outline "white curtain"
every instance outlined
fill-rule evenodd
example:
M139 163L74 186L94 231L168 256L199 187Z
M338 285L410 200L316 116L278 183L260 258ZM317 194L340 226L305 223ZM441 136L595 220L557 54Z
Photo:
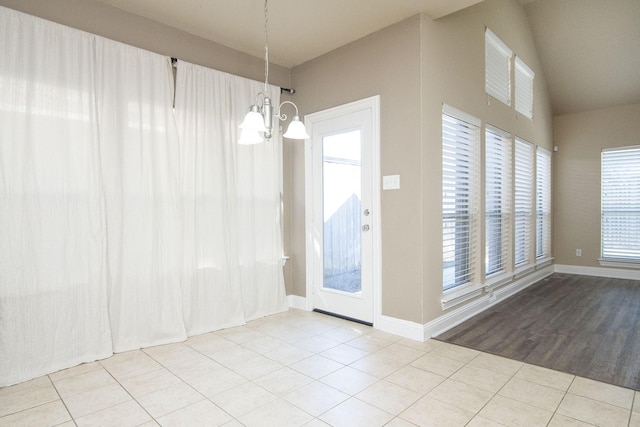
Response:
M106 282L106 227L101 178L98 126L94 89L97 70L93 61L94 41L79 32L2 8L0 15L0 43L2 58L0 62L0 386L12 384L86 361L107 357L112 353Z
M241 146L236 143L239 133L238 126L257 93L264 90L264 84L180 61L178 65L176 88L176 112L181 150L185 249L183 290L185 322L189 335L241 324L248 320L287 309L282 274L279 211L280 142L278 138L264 144L253 146ZM273 103L279 105L279 88L270 86Z
M119 352L186 339L182 316L180 281L182 238L180 200L179 148L177 131L172 109L173 91L170 59L103 38L96 38L96 53L99 85L97 93L100 128L99 129L107 226L108 260L108 296L114 351Z
M280 201L280 139L260 146L237 146L237 125L263 84L181 62L178 72L176 115L173 110L173 79L168 58L108 40L0 7L0 45L4 59L0 63L0 388L83 362L104 358L116 352L183 340L186 336L240 324L251 319L287 309L281 266ZM275 104L279 101L278 88L270 87Z

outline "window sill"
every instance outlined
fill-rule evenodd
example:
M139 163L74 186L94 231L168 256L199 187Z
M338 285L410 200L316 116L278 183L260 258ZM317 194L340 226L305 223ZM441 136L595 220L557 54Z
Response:
M516 268L514 272L514 279L517 279L530 273L536 270L536 266L530 264L526 264Z
M463 303L480 295L481 295L484 287L483 285L468 284L461 287L462 288L448 290L443 292L443 296L441 302L443 310L445 310Z
M627 268L640 269L640 259L629 259L607 258L598 258L600 265L610 267L620 267Z
M543 268L553 263L554 262L554 258L552 257L549 257L545 258L541 258L536 260L535 269L538 269Z
M485 290L489 291L491 289L507 283L513 280L513 273L502 273L494 276L488 277L484 285Z

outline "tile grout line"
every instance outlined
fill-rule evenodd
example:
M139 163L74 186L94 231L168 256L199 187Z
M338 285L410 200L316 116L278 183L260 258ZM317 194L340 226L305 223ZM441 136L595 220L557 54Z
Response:
M518 368L509 378L493 395L478 411L471 419L467 424L473 421L477 417L479 417L480 412L497 396L499 396L499 392L508 384L525 365L523 362L523 365ZM468 366L472 361L481 356L484 352L480 352L477 356L472 359L472 360L464 366ZM494 420L490 421L498 422ZM501 395L500 395L502 397L506 397ZM498 423L501 424L503 423Z
M301 360L303 360L315 356L319 356L338 363L341 367L334 371L324 374L319 378L311 378L311 382L309 384L314 383L323 384L332 389L339 391L341 390L332 385L323 383L322 380L328 376L333 374L341 369L345 367L349 367L359 372L371 375L369 372L360 370L354 366L358 361L371 356L378 356L385 359L395 360L393 357L395 350L382 354L381 353L397 344L401 346L398 350L399 352L404 346L408 349L419 350L420 356L406 362L405 361L411 353L403 354L401 352L397 354L401 356L397 362L399 362L400 367L389 372L380 377L374 374L375 382L367 385L364 389L354 393L347 393L346 399L334 405L330 408L326 409L320 414L316 416L297 406L288 402L285 397L288 393L292 393L304 386L298 386L284 394L273 393L267 388L267 384L265 382L265 386L259 385L258 381L271 373L264 374L254 378L252 373L259 372L261 371L246 371L248 376L243 375L239 372L245 372L245 370L238 368L230 368L225 364L218 362L200 350L187 344L188 340L180 343L170 343L167 345L176 344L184 345L187 348L194 351L194 357L196 352L197 353L227 369L231 372L241 376L246 382L275 395L275 400L273 400L250 410L243 414L236 417L232 415L223 408L219 406L188 382L181 377L175 374L173 369L160 362L150 354L146 353L143 349L137 349L144 355L158 364L158 369L162 369L178 379L180 384L187 385L192 390L199 394L204 399L175 410L165 415L173 414L176 412L197 404L200 402L208 401L225 414L230 417L229 422L239 422L239 419L252 412L260 409L267 405L273 404L275 402L287 403L301 411L302 413L306 414L313 420L322 421L320 417L351 399L355 398L355 401L359 402L363 402L376 408L388 414L392 418L387 422L393 422L393 420L401 421L408 423L410 423L400 416L406 411L430 393L442 383L441 381L425 393L419 392L416 400L408 404L397 414L388 412L380 406L389 407L384 405L379 406L373 403L369 403L357 395L361 393L369 388L381 383L383 381L388 381L388 378L400 370L408 367L412 367L431 373L438 375L431 371L413 366L412 363L424 356L433 353L438 347L432 347L427 350L424 346L420 348L407 345L405 346L401 343L401 340L397 340L390 342L384 341L388 338L385 336L379 336L383 341L369 341L370 345L374 342L378 344L386 343L380 347L376 346L373 352L366 351L359 347L355 347L349 343L361 345L366 345L365 341L355 343L354 340L364 337L376 331L369 330L365 331L367 333L362 332L359 336L352 337L345 341L335 341L339 343L332 348L342 345L351 348L367 354L355 360L351 360L346 364L322 355L323 351L327 351L330 349L326 349L322 351L310 350L300 346L300 343L315 337L322 337L330 339L330 336L325 332L317 332L321 330L320 325L316 328L316 325L309 324L313 330L307 338L298 340L294 342L286 342L286 344L308 351L309 351L310 355ZM514 378L529 364L524 363L514 371L515 372L508 374L506 381L494 392L490 390L492 386L490 381L486 386L488 388L478 387L478 388L487 390L492 392L490 399L483 405L478 410L467 423L471 423L475 419L479 419L480 413L497 396L507 397L500 394ZM448 380L453 380L453 376L467 367L474 367L479 369L483 369L488 371L501 373L499 368L496 364L496 369L491 369L481 366L474 365L474 361L478 361L482 354L492 355L491 353L479 352L468 361L463 363L460 367L454 370L447 377L443 376L443 382ZM550 420L546 423L549 425L555 417L561 415L558 411L562 404L568 398L569 390L575 383L578 377L576 375L572 375L573 377L565 389L556 389L562 392L561 398L555 408L552 412ZM121 383L106 367L101 361L97 361L100 368L105 370L112 379L129 395L133 402L140 406L150 417L153 422L158 422L140 403ZM71 414L66 404L54 382L51 375L47 375L49 383L53 385L59 400L61 401L67 413L71 418L71 422L77 426L78 425L75 418ZM631 421L634 415L634 405L640 400L640 395L635 389L631 402L631 407L629 411L629 416L627 419L627 425L631 425ZM215 334L219 337L235 344L242 348L245 348L249 350L254 351L257 355L265 357L278 363L282 363L263 355L265 354L250 349L252 348L245 346L252 342L250 341L240 344L228 339L221 335ZM377 367L375 365L371 365L373 370L370 372L385 372L390 365ZM266 337L268 337L282 341L277 337L281 334L282 330L275 336L266 333L260 330L256 329L254 330L261 333ZM282 368L288 368L302 375L307 375L302 372L291 368L291 364L282 364ZM517 399L512 399L514 400L532 407L543 409L541 406L534 405L525 402L521 402ZM136 368L131 368L131 370L122 371L126 374L139 371L139 370L136 364ZM173 366L173 361L178 361L178 358L172 357L165 361ZM414 391L411 389L404 386L410 383L402 383L405 385L395 384L399 387L405 390ZM152 393L161 390L169 389L174 386L170 386L166 387L163 387L159 389L154 389L148 393ZM42 403L32 406L31 408L42 406L50 402ZM144 371L132 377L128 377L126 380L144 374ZM448 358L457 362L457 359L453 359L447 356L439 356L443 358ZM93 412L94 414L108 408L106 408ZM158 353L158 357L164 355L165 353ZM595 401L605 403L598 399L593 399ZM300 327L299 330L304 331L304 328ZM109 406L111 408L120 404ZM24 412L25 410L21 411L17 411L16 413ZM575 419L572 417L566 417L569 419ZM371 337L378 338L377 336L373 335ZM117 369L112 372L117 373ZM76 375L82 375L82 373L78 373ZM294 336L298 337L297 332ZM529 365L533 367L538 365ZM212 373L212 379L215 380ZM506 371L502 368L502 372ZM470 380L474 380L472 376ZM122 382L126 382L124 378ZM464 383L462 380L458 382ZM177 356L180 356L179 351ZM585 396L585 398L590 399L590 398ZM320 373L323 371L316 371ZM471 383L466 385L473 385ZM406 403L407 399L403 402ZM172 353L166 353L168 355ZM456 355L456 353L452 353L452 354ZM187 362L187 368L188 366L188 360ZM190 378L188 375L186 378ZM305 324L307 323L305 319ZM255 414L253 418L255 419Z
M46 375L54 389L64 407L75 426L77 427L77 423L75 419L71 413L66 403L62 397L59 391L51 377L49 373L48 375ZM43 405L38 405L41 406Z
M554 410L551 418L547 425L548 426L551 421L556 415L556 414L565 416L563 414L559 414L558 411L565 399L568 393L568 391L575 380L575 375L574 377L569 385L565 391L563 391L563 395L562 398Z
M226 414L230 416L234 420L238 419L223 408L218 405L178 375L167 366L157 360L151 355L143 351L143 349L139 349L141 351L177 378L183 384L187 386L197 393L202 396L204 400L208 401ZM166 416L186 408L195 405L201 401L199 401L175 410L161 416ZM216 363L220 363L210 358L208 355L207 355L192 347L185 344L191 349L204 356ZM135 401L148 413L145 407L141 404L134 398ZM157 422L156 418L150 414L149 414L154 421ZM170 386L163 389L154 390L154 392L168 388L172 387ZM147 394L154 393L152 392ZM185 340L183 343L187 341ZM230 369L226 367L226 365L225 368Z
M148 414L152 420L156 421L155 417L153 417L153 415L149 413L147 409L131 394L109 370L99 361L99 362L102 367L114 380L131 398L137 404L142 408L144 412ZM119 404L117 404L110 407L111 408L118 405ZM137 350L141 352L141 349ZM100 412L98 411L97 411L93 413ZM134 378L136 377L132 377L130 378Z
M633 397L631 403L631 407L628 419L627 425L630 426L631 426L631 422L633 417L634 412L635 402L639 392L638 392L634 390Z

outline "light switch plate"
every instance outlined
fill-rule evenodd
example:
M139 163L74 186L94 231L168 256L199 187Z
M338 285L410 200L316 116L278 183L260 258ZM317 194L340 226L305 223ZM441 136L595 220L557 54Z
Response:
M400 175L389 175L387 176L383 176L383 190L391 190L400 189Z

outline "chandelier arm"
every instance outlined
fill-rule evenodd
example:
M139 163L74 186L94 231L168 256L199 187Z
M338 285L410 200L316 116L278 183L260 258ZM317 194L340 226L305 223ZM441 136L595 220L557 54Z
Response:
M283 105L288 104L292 105L295 109L295 116L299 116L299 113L297 105L291 101L283 101L279 106L278 111L274 114L280 119L278 120L284 121L287 119L287 115L281 112L282 110Z
M268 96L264 94L266 93L260 92L259 91L256 95L255 100L255 105L260 105L263 103L264 103L264 99ZM261 103L259 99L261 96L262 98L262 103Z
M269 75L268 21L268 0L264 0L264 37L265 61L264 72L265 76L264 91L257 94L255 99L256 103L250 107L250 109L241 125L242 131L239 143L244 144L254 144L260 142L261 138L259 137L258 132L264 132L264 140L270 140L273 134L274 119L277 118L282 121L287 120L287 115L281 112L282 108L285 104L290 104L295 108L295 113L284 137L294 139L305 139L309 137L299 117L299 111L297 105L290 101L284 101L279 105L277 111L271 103L268 79ZM289 93L293 94L294 90L288 89ZM259 102L262 95L262 103Z

